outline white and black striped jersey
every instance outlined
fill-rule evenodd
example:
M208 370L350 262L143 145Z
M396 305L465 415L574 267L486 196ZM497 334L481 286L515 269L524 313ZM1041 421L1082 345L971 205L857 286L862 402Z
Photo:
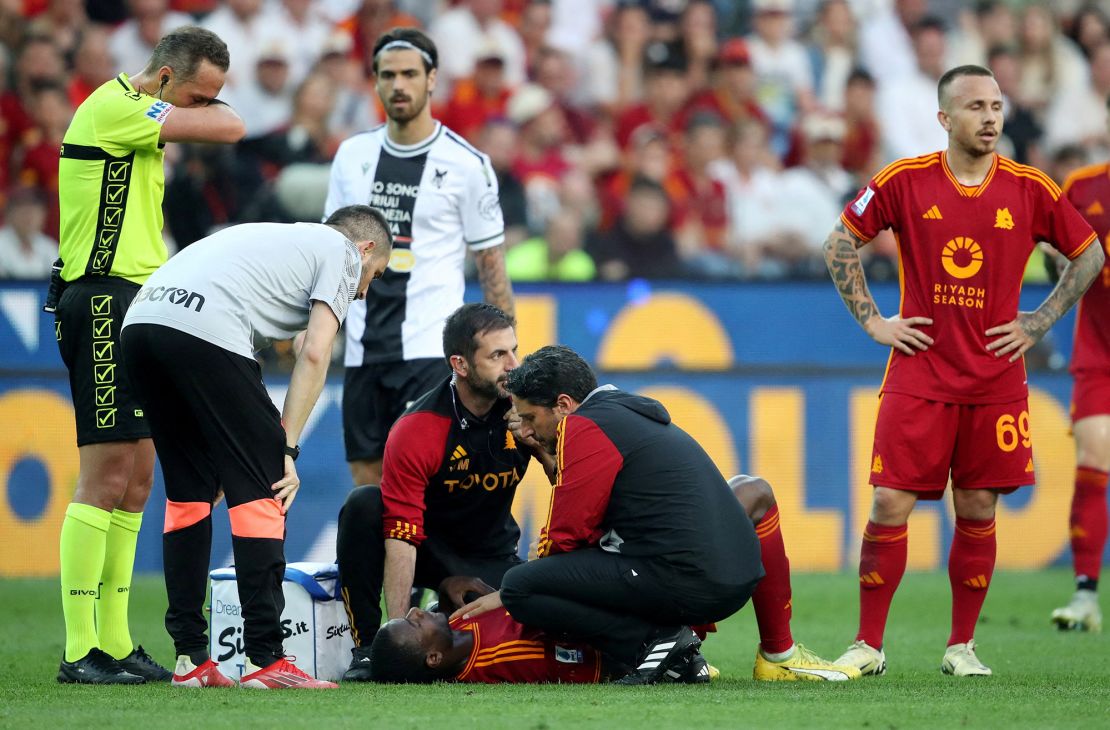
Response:
M404 360L442 357L442 331L446 318L463 303L464 285L463 270L466 248L476 251L503 244L504 232L497 180L487 157L438 121L431 136L414 145L402 146L389 140L385 124L342 142L333 162L324 218L343 205L367 204L383 211L391 224L394 241L393 253L383 278L371 287L365 300L353 302L347 322L345 364L349 366Z

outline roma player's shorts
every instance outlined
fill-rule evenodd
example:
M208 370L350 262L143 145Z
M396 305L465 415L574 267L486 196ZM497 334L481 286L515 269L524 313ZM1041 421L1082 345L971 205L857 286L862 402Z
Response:
M951 476L952 485L964 489L989 488L1008 493L1021 486L1032 485L1035 481L1027 399L1001 404L973 405L936 402L898 393L887 393L882 396L875 431L870 484L918 493L918 499L938 499L942 497Z
M1083 370L1075 373L1073 387L1071 410L1071 419L1073 424L1081 419L1093 416L1110 414L1110 375L1097 371Z

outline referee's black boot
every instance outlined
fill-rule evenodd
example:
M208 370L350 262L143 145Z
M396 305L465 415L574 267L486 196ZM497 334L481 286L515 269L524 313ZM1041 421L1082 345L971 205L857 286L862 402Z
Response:
M370 650L369 646L352 647L352 660L350 665L342 677L341 682L368 682L372 680L371 671Z
M160 665L139 645L125 657L117 661L126 672L142 677L147 682L169 682L172 677L172 672Z
M141 677L124 670L120 663L109 655L97 648L93 648L86 656L73 662L66 662L63 655L56 681L61 683L104 684L142 684L146 681Z
M645 685L671 681L684 672L688 657L700 647L701 641L690 627L683 626L676 632L670 632L649 641L642 653L637 668L614 683L623 685Z

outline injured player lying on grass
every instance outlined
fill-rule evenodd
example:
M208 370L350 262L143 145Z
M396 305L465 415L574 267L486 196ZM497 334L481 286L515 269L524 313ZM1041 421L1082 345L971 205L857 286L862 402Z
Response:
M447 579L438 591L443 612L449 611L466 600L472 601L450 615L413 608L404 618L394 619L381 627L370 648L371 680L393 683L427 683L437 681L484 683L595 683L619 679L633 669L607 658L588 644L517 623L500 603L500 595L477 579L457 577ZM755 525L760 538L765 576L753 596L761 642L756 654L753 678L764 681L843 681L860 677L858 669L833 665L793 641L790 630L791 596L789 566L782 544L778 509L769 483L756 477L738 475L729 480L729 486ZM719 674L700 653L700 644L712 627L693 627L698 636L688 643L669 652L664 661L670 664L660 681L666 683L707 683Z

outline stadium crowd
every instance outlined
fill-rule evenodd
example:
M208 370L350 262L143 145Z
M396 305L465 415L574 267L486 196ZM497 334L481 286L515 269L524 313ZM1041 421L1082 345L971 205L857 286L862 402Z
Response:
M248 135L236 146L172 145L167 149L166 239L179 249L228 224L256 221L320 220L332 156L342 139L385 120L370 77L370 48L378 34L398 24L426 28L441 50L434 115L490 156L499 181L508 245L508 272L514 281L677 277L735 279L825 276L820 244L845 202L886 162L944 148L947 136L936 120L936 81L947 67L974 62L991 67L1005 96L1005 134L999 152L1047 171L1059 183L1072 169L1110 155L1105 99L1110 91L1110 16L1108 3L927 0L229 0L1 0L0 13L0 277L44 279L57 252L57 177L60 140L75 109L93 89L119 72L138 73L161 34L185 24L201 24L227 41L232 61L222 96L243 116ZM869 279L896 277L893 239L888 233L865 252Z

